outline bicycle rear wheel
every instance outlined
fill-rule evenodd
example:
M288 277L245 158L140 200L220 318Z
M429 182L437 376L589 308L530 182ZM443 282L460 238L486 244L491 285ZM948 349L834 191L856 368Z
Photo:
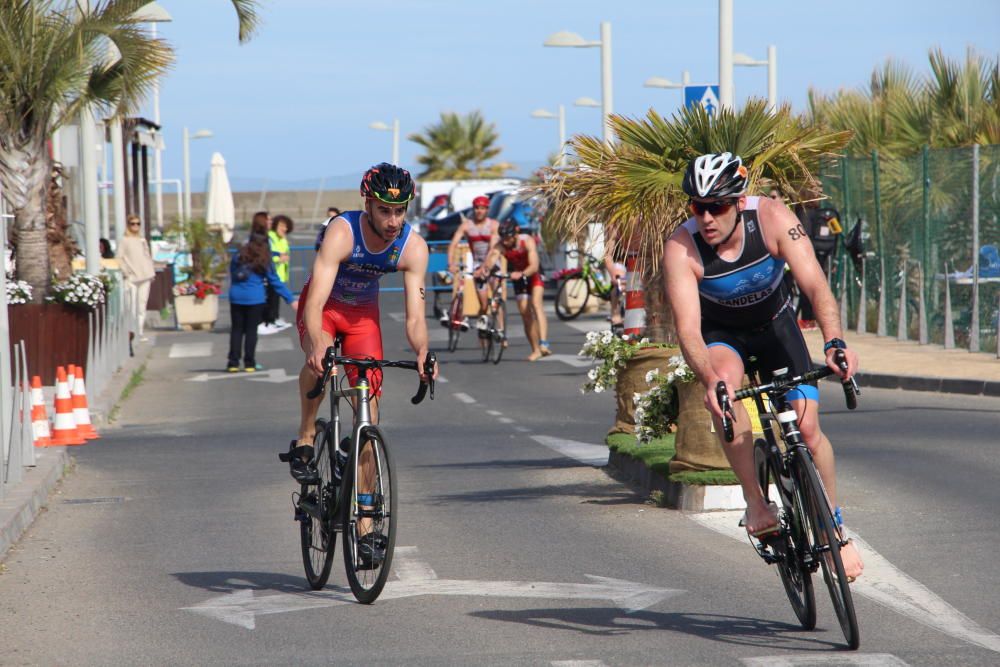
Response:
M776 469L776 463L768 453L769 445L765 439L757 439L754 444L754 460L758 480L766 501L778 500L782 506L784 529L779 537L768 539L767 543L778 558L777 567L780 578L793 611L804 629L813 630L816 624L816 601L810 570L802 563L802 557L808 548L802 519L803 513L801 504L795 501L797 494L788 495L778 492L778 498L768 498L770 483L780 488L784 482L780 469Z
M845 573L841 553L841 537L829 503L811 459L800 458L799 475L813 539L813 551L819 561L828 590L841 628L850 649L857 649L860 644L860 635L851 592Z
M449 352L454 352L457 348L460 331L460 325L458 324L462 319L462 309L463 301L460 291L453 299L449 309L448 344L448 348Z
M504 331L498 328L501 322L507 323L504 317L504 301L499 301L489 319L490 345L490 349L494 365L499 363L503 355L504 349L503 345L504 341Z
M332 433L327 421L321 418L316 423L316 432L313 463L319 476L319 483L315 485L302 485L299 498L300 511L304 511L306 516L300 520L300 536L303 561L307 581L313 590L322 589L330 575L336 541L335 524L336 496L337 492L333 479L333 466Z
M557 292L555 302L555 311L560 320L571 320L577 317L584 311L591 292L589 279L580 275L564 279Z
M360 449L360 462L356 463L354 452L344 469L342 503L343 551L346 574L352 592L358 601L367 604L374 602L382 591L390 571L396 534L396 500L395 485L390 456L384 437L377 427L365 428L362 438L367 441Z

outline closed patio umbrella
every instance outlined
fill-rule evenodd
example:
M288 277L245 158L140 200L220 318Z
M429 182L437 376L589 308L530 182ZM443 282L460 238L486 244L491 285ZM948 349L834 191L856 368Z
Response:
M233 197L225 165L225 160L218 151L212 154L208 188L206 214L206 221L209 226L220 230L224 241L228 243L232 238L235 224L235 209Z

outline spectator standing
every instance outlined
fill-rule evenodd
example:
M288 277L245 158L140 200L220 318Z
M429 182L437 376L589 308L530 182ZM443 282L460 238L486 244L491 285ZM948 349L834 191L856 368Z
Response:
M230 303L231 329L227 368L227 372L238 372L240 359L242 353L245 373L262 369L256 362L255 355L259 325L267 302L265 282L272 287L296 310L298 302L278 276L275 270L268 238L268 224L266 219L255 216L248 242L242 246L232 259L230 265L231 283L229 297Z
M144 335L145 315L151 284L155 276L155 267L147 240L141 233L141 219L135 215L128 215L125 236L119 240L117 257L122 271L129 305L134 309L135 319L130 328L130 343L137 333L141 342L147 340Z
M816 257L823 271L825 277L829 280L830 260L836 249L836 236L843 231L839 223L839 213L831 207L819 208L823 195L820 191L806 190L801 193L801 203L796 204L794 211L811 243ZM816 317L811 301L799 290L798 325L804 331L817 329Z
M290 248L288 236L294 229L294 221L286 215L277 215L272 219L271 228L268 234L272 258L277 275L286 286L290 285ZM279 309L280 304L278 292L269 286L267 297L267 312L264 318L266 325L275 332L288 328L291 324L281 319Z

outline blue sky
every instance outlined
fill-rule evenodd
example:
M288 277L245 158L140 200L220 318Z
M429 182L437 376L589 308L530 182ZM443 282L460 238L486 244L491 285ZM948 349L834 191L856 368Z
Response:
M412 168L421 148L404 137L436 121L442 111L479 111L499 129L503 160L523 165L540 162L558 147L557 122L530 118L531 110L566 105L567 133L600 134L600 109L572 107L573 100L585 96L601 99L599 49L542 48L546 36L565 29L597 41L601 20L612 23L614 112L637 116L652 108L669 115L681 102L681 92L641 86L650 75L679 81L683 70L689 70L693 82L716 82L718 67L718 0L575 0L398 0L390 3L359 0L263 0L262 27L249 44L237 44L235 15L229 0L157 0L175 19L157 29L177 50L177 63L161 84L161 117L168 147L163 156L165 178L179 178L182 172L182 127L211 129L215 137L191 142L193 187L203 182L212 150L223 153L236 190L248 189L268 178L272 188L326 176L336 184L391 155L391 133L368 129L370 121L401 122L401 163ZM1000 49L1000 2L993 0L833 0L734 0L734 50L764 60L769 43L777 46L778 97L803 111L809 87L828 92L865 85L873 69L890 57L926 73L928 49L940 46L952 58L964 57L968 45L993 58ZM736 67L734 77L737 105L751 95L766 97L766 67ZM141 113L152 119L151 103Z

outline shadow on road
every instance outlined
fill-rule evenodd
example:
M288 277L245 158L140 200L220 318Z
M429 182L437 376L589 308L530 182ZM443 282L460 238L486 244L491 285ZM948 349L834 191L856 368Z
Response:
M626 636L638 631L650 630L678 632L719 642L781 650L810 651L825 652L843 647L842 643L824 641L805 633L799 626L771 620L704 614L667 613L644 611L627 614L619 608L542 609L516 611L504 610L471 612L471 616L486 619L573 632L585 635L604 637Z
M491 503L528 500L535 500L554 497L578 497L584 499L585 504L591 504L609 506L642 504L642 499L630 490L612 487L593 485L568 484L564 485L530 486L520 488L484 489L464 493L442 494L430 497L428 503L444 505L466 502Z
M218 593L227 593L240 590L270 591L284 593L308 592L310 589L305 579L301 576L264 572L228 571L188 572L171 573L174 577L182 583L188 586Z

